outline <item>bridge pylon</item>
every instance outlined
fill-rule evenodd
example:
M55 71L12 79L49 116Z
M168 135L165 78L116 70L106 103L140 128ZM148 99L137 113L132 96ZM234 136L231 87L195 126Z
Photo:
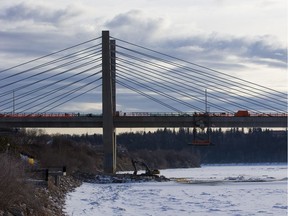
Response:
M116 173L116 136L115 129L113 121L113 117L116 111L115 108L116 107L115 102L115 55L112 59L112 57L115 53L115 41L110 41L109 31L102 31L102 103L103 125L103 134L104 156L104 173Z

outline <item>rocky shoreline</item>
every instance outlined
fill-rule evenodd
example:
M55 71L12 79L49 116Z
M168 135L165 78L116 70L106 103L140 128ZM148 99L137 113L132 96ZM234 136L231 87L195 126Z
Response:
M158 175L151 175L143 174L137 175L125 173L121 174L96 174L82 173L84 172L75 174L76 178L84 182L99 184L121 183L129 183L148 182L166 182L171 180L165 177L166 176Z
M55 186L53 178L49 179L48 183L48 187L39 186L35 186L34 200L41 200L40 206L33 208L24 203L20 203L14 206L10 209L5 211L0 210L0 216L63 216L67 215L64 208L65 200L67 193L71 192L77 187L81 186L82 182L86 182L99 184L114 183L140 182L155 181L170 181L163 176L153 175L143 175L121 174L110 175L98 174L97 175L89 173L76 173L72 176L62 176L59 186Z
M48 183L48 187L39 187L35 188L35 193L34 195L35 201L41 200L40 206L33 208L29 207L24 203L19 203L8 210L4 211L0 209L0 216L58 216L65 216L64 207L66 194L72 191L77 187L78 187L83 183L79 180L71 176L61 176L61 181L59 186L54 185L53 179L49 179Z
M59 186L55 186L51 181L47 191L47 195L45 195L49 197L49 206L47 206L47 211L48 215L65 215L64 211L65 199L67 193L72 192L75 188L79 187L82 183L80 180L75 178L71 176L65 176L61 178L61 181Z

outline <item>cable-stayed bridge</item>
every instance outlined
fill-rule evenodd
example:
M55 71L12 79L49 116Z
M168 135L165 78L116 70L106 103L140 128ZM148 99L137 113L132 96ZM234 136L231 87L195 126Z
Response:
M103 31L102 36L0 71L1 88L0 99L0 128L27 127L46 127L103 128L103 137L105 156L105 172L115 172L116 162L116 145L115 128L172 127L282 127L287 127L287 94L264 86L190 62L141 46L110 36L108 31ZM84 109L93 106L88 111Z

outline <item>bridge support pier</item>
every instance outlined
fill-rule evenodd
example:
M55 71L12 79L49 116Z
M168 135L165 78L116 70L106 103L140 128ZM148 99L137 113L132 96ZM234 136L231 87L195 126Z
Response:
M115 102L113 98L116 95L113 92L113 85L111 69L111 48L110 44L109 31L103 31L102 34L102 98L103 130L103 134L104 156L104 173L116 173L116 137L115 128L113 123L113 119L115 107Z

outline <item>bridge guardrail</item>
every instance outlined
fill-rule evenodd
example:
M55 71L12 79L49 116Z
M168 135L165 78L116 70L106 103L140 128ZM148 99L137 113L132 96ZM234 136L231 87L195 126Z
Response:
M74 113L43 113L39 114L35 113L0 113L0 117L23 118L36 118L43 117L47 118L52 117L58 117L65 118L74 117L78 115Z
M214 117L212 116L219 117L235 117L235 113L221 112L211 112L207 113L201 112L194 112L180 113L176 113L170 112L172 113L162 112L120 112L115 115L117 116L126 116L130 117L136 116L134 117L139 117L144 116L142 117L148 116L146 117L157 116L207 116ZM259 116L260 117L268 116L266 117L287 117L288 115L288 113L249 113L249 116L255 117Z
M155 117L159 116L161 117L170 116L174 117L175 116L195 116L224 117L235 117L235 113L221 112L208 112L210 113L198 112L175 113L171 112L118 112L117 111L116 116L138 117L143 117L148 116L150 117L155 116ZM102 116L102 114L96 114L88 113L90 114L70 113L43 113L39 114L19 113L0 113L0 118L54 118L64 118L85 117L89 117ZM249 116L254 117L288 117L288 113L257 113L249 112Z

